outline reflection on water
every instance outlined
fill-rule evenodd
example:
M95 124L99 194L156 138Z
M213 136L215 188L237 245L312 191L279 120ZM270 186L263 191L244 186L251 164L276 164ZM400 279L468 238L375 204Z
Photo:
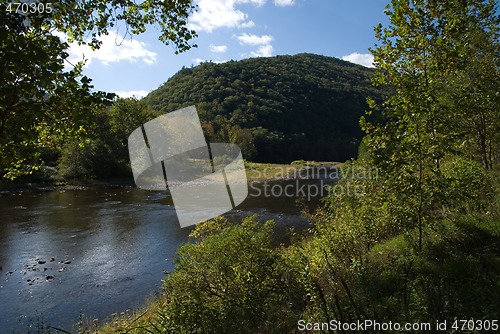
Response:
M119 189L55 190L50 192L13 194L0 197L0 301L2 308L0 315L0 327L3 332L25 333L27 326L36 322L38 316L42 315L45 323L61 328L69 328L78 321L80 312L89 317L103 319L115 312L120 312L140 305L148 295L158 291L165 273L173 269L172 260L179 245L187 241L191 228L180 229L170 198L165 193L144 191L133 188L117 188ZM275 219L279 228L278 237L289 227L306 227L307 223L298 214L294 198L275 198L249 197L239 208L226 214L231 221L237 221L250 214L258 214L261 220Z

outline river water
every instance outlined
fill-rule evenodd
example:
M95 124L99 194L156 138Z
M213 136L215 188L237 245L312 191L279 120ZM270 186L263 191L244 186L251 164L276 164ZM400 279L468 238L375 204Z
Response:
M83 190L55 190L40 192L24 192L0 195L0 332L5 333L20 333L33 332L38 323L69 330L77 323L81 314L90 319L98 318L102 320L114 313L141 306L148 297L160 290L161 282L167 272L173 270L173 260L178 247L189 240L188 235L192 228L180 228L170 197L166 192L143 191L132 187L90 188ZM277 238L285 242L290 227L300 230L308 226L295 203L301 192L280 193L275 185L283 186L291 185L288 190L300 185L297 180L255 184L250 188L250 195L237 209L229 212L224 216L235 222L248 215L257 214L260 220L274 219L277 224ZM302 180L301 184L325 185L324 180ZM314 193L307 203L312 206L317 205L319 196Z

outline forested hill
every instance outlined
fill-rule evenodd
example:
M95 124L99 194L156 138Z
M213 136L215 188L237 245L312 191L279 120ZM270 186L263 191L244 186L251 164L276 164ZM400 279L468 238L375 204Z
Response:
M169 112L185 106L196 105L208 142L235 142L241 147L245 159L262 162L288 162L299 159L323 161L343 161L356 156L362 133L357 122L367 108L366 96L380 97L380 90L372 87L369 78L372 73L370 69L335 58L310 54L247 59L219 64L206 62L192 68L184 68L143 100L158 112Z

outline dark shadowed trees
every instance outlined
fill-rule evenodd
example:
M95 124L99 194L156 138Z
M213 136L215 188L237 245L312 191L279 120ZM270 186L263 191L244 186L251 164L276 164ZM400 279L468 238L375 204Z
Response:
M99 37L120 26L125 28L124 36L143 33L149 23L161 26L160 39L166 44L173 44L179 53L193 46L188 42L197 35L186 28L187 18L194 8L190 0L172 1L147 0L138 4L129 0L112 1L92 0L52 2L51 6L21 7L5 2L0 5L0 148L0 174L3 178L14 179L21 175L30 174L41 166L47 153L56 153L68 138L82 138L103 108L111 102L113 95L94 91L90 79L82 75L82 63L70 65L70 70L66 70L68 44L61 41L56 32L67 34L69 40L99 48L100 44Z

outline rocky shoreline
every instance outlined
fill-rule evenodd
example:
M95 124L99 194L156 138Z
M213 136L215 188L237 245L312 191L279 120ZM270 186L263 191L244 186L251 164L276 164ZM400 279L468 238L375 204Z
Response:
M58 190L61 191L87 190L91 188L99 188L103 189L110 188L126 188L135 186L133 182L120 180L116 181L111 180L109 181L103 181L87 182L78 184L66 183L48 183L38 184L34 183L24 184L15 184L0 186L0 196L8 195L19 194L27 192L45 192Z

